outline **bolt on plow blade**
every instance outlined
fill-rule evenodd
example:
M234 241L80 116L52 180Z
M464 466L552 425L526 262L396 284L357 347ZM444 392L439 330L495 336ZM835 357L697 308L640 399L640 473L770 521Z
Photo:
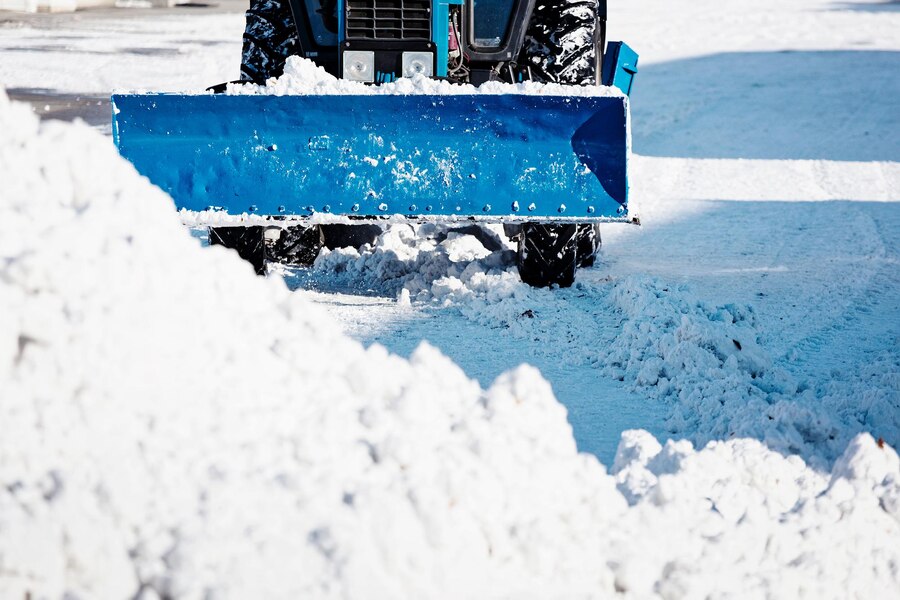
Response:
M113 135L120 152L144 175L173 197L178 208L196 211L219 208L233 214L249 213L303 217L319 212L365 217L400 214L414 216L471 216L527 220L560 219L576 221L625 218L628 192L629 116L627 97L611 96L466 95L346 95L256 96L144 94L113 96Z

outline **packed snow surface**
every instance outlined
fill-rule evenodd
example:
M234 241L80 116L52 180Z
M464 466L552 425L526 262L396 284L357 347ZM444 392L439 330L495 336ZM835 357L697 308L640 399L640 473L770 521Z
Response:
M59 93L107 96L114 90L149 91L202 91L209 86L238 78L244 18L242 11L247 7L224 0L218 6L231 4L233 12L227 13L216 7L184 6L148 11L94 7L71 14L24 15L6 11L0 12L0 81L8 89L37 90L52 96Z
M275 279L257 279L248 266L220 248L202 248L184 231L170 200L118 158L110 141L81 125L39 124L29 109L0 97L0 178L7 182L0 218L0 417L0 589L5 597L353 597L699 597L716 594L837 597L882 595L900 585L900 462L892 447L864 432L852 438L827 474L750 439L716 441L697 451L688 441L660 443L644 431L626 431L610 473L591 455L577 453L564 410L536 369L524 367L505 374L484 390L435 349L423 344L408 361L343 337L329 317ZM457 245L447 251L448 259L486 260L478 247ZM742 359L718 357L738 370Z

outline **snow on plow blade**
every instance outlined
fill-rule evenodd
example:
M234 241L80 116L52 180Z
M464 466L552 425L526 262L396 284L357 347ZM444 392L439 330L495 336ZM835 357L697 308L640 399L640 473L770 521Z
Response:
M120 151L144 175L174 198L177 207L192 210L223 209L233 214L249 213L304 217L319 212L353 216L418 215L579 220L625 218L627 204L629 143L627 98L621 97L506 95L357 95L247 96L152 94L113 96L113 137Z

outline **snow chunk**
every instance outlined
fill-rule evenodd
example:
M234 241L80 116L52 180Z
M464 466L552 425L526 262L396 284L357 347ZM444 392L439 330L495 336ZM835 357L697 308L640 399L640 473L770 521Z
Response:
M841 489L847 486L853 490L842 504L850 508L864 500L875 502L887 513L900 523L900 461L895 450L881 440L877 441L869 434L860 434L853 439L843 454L836 462L833 468L829 492L837 497L841 495Z
M820 468L827 469L857 433L871 430L895 445L900 443L900 397L897 393L897 364L888 360L862 367L859 379L817 385L802 381L779 366L758 342L760 336L752 306L710 306L684 288L641 277L627 277L613 283L607 293L612 309L627 317L617 338L598 351L593 362L608 375L654 391L673 406L667 423L672 431L691 437L700 446L715 438L752 437L766 441L767 446L786 453L799 453Z
M375 290L389 296L405 293L416 301L438 301L446 303L488 295L494 299L527 292L528 288L520 281L515 265L515 254L505 243L497 232L487 227L404 223L390 225L377 239L374 245L357 251L353 249L322 250L314 264L314 272L352 287Z

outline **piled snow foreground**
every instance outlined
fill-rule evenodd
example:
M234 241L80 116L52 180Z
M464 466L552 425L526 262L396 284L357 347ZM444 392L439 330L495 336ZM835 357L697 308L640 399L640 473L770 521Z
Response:
M502 377L486 392L433 349L424 346L408 361L343 338L321 313L288 292L278 280L258 280L247 265L219 248L201 250L183 229L170 201L118 158L109 141L79 125L39 124L26 107L12 104L0 96L0 347L0 598L265 597L407 598L694 597L720 594L843 597L855 594L883 597L900 584L900 462L895 451L864 434L855 437L828 477L750 440L719 441L698 452L686 442L661 444L643 431L625 434L611 476L592 457L577 454L563 410L538 372L525 367Z

